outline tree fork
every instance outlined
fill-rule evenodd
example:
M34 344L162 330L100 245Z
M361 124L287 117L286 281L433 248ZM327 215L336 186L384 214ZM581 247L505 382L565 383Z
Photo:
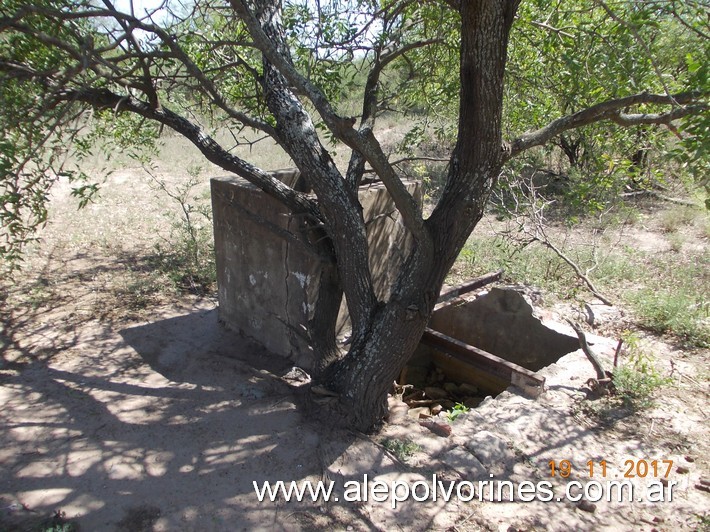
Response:
M329 366L317 381L327 388L338 392L340 405L345 411L344 421L362 432L369 432L377 428L387 414L387 396L395 379L418 345L429 318L428 313L423 313L407 308L396 302L392 302L378 308L371 321L372 328L366 335L356 339L346 357Z

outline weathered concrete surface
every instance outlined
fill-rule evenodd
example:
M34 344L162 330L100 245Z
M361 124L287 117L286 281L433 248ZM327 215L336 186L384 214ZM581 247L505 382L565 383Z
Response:
M551 329L544 324L534 315L532 307L518 290L494 287L487 293L472 300L444 306L436 311L432 317L429 327L524 367L532 371L536 371L559 360L562 356L579 348L578 337L561 333Z
M312 315L317 297L320 261L303 247L277 234L273 228L298 233L298 223L283 205L244 180L233 177L211 179L220 320L228 327L256 340L272 352L292 359L295 364L307 369L312 367L313 359L306 338L306 324ZM359 192L370 245L369 260L377 296L386 299L411 239L383 184L372 184L361 188ZM344 334L348 328L347 308L343 303L338 322L339 333ZM422 197L417 182L407 182L407 188L419 201ZM294 177L291 173L281 171L275 176L285 181ZM267 222L272 228L266 227L260 220Z
M432 316L429 327L446 335L476 347L532 371L537 371L553 363L566 354L578 349L579 344L576 336L550 328L534 315L533 309L520 292L514 289L494 287L488 292L473 299L455 299L438 307ZM496 395L510 386L511 382L492 373L482 371L471 365L451 357L434 348L421 344L408 364L407 373L407 382L421 387L433 363L445 373L448 380L455 382L466 382L476 385L484 395Z

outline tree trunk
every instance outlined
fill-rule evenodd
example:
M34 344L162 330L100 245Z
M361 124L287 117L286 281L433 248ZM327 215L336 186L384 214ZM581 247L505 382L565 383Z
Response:
M347 356L329 367L318 381L329 389L340 391L340 405L345 411L342 421L347 425L363 432L372 431L385 418L387 411L387 395L402 368L416 348L429 318L418 312L409 310L397 304L388 304L379 308L373 317L371 331L357 345L353 345Z
M340 393L340 402L347 410L346 415L355 428L365 431L374 428L386 413L386 396L399 372L414 352L430 317L446 275L470 234L482 216L491 190L505 157L502 144L501 125L504 76L508 37L518 3L514 0L471 0L461 3L462 36L461 55L461 91L458 141L451 160L447 182L440 201L425 225L428 239L421 240L401 270L390 301L377 307L363 333L355 335L353 345L347 355L330 366L320 379L325 386ZM336 248L342 243L334 239Z
M332 264L324 264L320 275L318 297L316 302L313 316L308 325L308 332L315 359L314 366L314 374L317 376L338 359L339 352L336 341L336 329L343 293L336 265Z
M291 67L290 57L281 22L281 5L277 0L255 0L256 16L265 34L286 62L273 54L264 56L264 83L267 104L276 119L275 129L281 141L315 192L328 240L336 259L337 271L324 271L315 317L310 327L317 361L317 382L338 393L347 421L362 432L372 429L386 414L386 398L395 378L415 350L432 312L445 277L473 229L482 216L493 184L505 159L501 131L503 85L508 38L518 0L468 0L461 3L461 91L458 141L452 155L448 178L441 200L428 220L424 221L402 194L387 167L380 159L384 155L371 133L369 120L364 130L354 134L346 127L340 132L364 158L387 174L386 184L405 220L415 239L414 248L401 268L388 301L376 301L368 260L369 251L364 221L356 190L348 185L319 139L308 112L292 91L285 75ZM340 287L345 295L353 328L351 348L344 357L336 359L334 337L334 308L340 297ZM351 173L356 177L363 162L356 157ZM243 17L251 16L243 3L234 1ZM252 28L256 36L261 38L257 29Z

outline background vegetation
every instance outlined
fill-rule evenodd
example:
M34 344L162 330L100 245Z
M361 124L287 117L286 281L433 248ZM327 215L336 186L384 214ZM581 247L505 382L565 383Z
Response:
M660 334L670 334L685 346L708 347L708 214L700 208L706 202L710 175L709 141L710 118L707 111L662 127L595 124L558 137L550 146L533 150L508 166L500 180L487 230L476 233L462 252L451 279L505 267L507 281L539 286L552 298L583 301L589 293L566 261L539 240L533 241L520 234L521 224L543 223L548 240L584 270L602 292L632 311L639 326ZM196 183L216 171L211 167L193 171L202 159L179 139L137 118L109 111L74 116L36 107L37 95L23 89L17 79L1 77L0 104L13 112L0 112L2 195L0 252L4 267L14 268L22 259L21 251L47 219L50 188L56 181L69 182L80 206L89 206L113 171L138 162L156 192L174 206L162 232L147 247L145 264L133 268L122 289L141 308L156 292L180 290L204 295L213 288L208 192ZM643 90L670 94L689 87L708 88L709 29L704 3L695 1L549 2L535 0L522 3L511 39L504 120L505 135L511 137L609 97L620 97ZM424 24L414 32L426 38L434 27L445 37L440 46L416 48L390 65L380 81L383 104L377 130L401 173L423 181L427 199L436 199L446 172L445 156L452 148L458 104L458 37L455 16L433 5L418 15ZM297 37L312 28L312 12L287 1L286 25L294 44L295 62L333 99L342 113L356 116L371 57L335 53L326 57L318 47L297 48ZM224 127L226 117L217 109L191 97L185 86L169 92L169 102L210 123L216 137L262 166L274 169L291 164L280 148L248 131ZM38 71L49 70L66 59L27 35L3 33L0 50L10 51L17 60L30 60ZM256 114L265 114L264 105L236 76L219 78L219 87ZM325 20L320 37L325 41L351 36L357 23L341 14ZM216 32L244 32L222 16L206 15L189 22ZM204 69L218 58L197 39L183 43ZM55 27L38 17L32 21L57 38L74 38L68 28ZM176 182L150 176L161 159L179 178ZM648 230L663 235L644 245L630 237ZM243 55L241 69L260 68L258 54ZM330 146L341 168L348 163L335 142ZM64 121L63 135L45 139L59 121ZM21 3L15 0L3 4L3 14L10 13ZM32 116L32 129L17 117ZM683 205L665 201L681 197Z

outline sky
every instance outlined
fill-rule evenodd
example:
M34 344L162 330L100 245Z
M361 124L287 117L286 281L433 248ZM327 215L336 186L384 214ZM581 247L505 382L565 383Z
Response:
M156 9L165 4L169 4L172 9L178 12L184 11L180 7L187 3L192 3L191 0L111 0L117 9L125 13L131 13L131 3L133 6L135 17L141 18L145 16L147 11L151 12ZM158 10L153 16L153 20L158 23L163 22L167 16L167 10Z
M140 17L145 14L146 9L150 10L154 9L162 4L163 0L114 0L114 4L116 8L123 12L130 13L130 9L131 3L133 3L135 14Z

